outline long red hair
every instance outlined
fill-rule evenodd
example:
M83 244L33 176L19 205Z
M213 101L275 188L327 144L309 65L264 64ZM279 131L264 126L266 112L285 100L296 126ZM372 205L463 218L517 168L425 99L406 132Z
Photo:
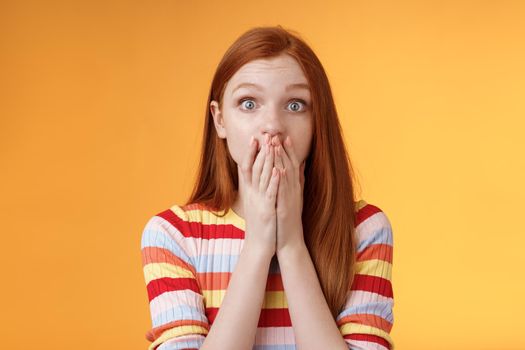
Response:
M294 31L286 30L279 25L274 27L256 27L249 30L239 37L227 50L217 68L212 82L206 107L202 151L197 179L192 193L186 204L200 203L216 210L227 210L233 205L238 191L238 177L237 166L228 151L226 141L218 137L209 106L212 100L218 101L221 109L226 83L240 67L252 60L272 57L285 53L295 58L301 67L308 81L312 100L313 136L310 152L305 161L305 177L302 218L305 242L313 261L324 294L332 314L335 319L345 304L354 276L356 248L355 227L356 198L354 198L353 173L345 145L331 90L327 76L321 63L310 47Z

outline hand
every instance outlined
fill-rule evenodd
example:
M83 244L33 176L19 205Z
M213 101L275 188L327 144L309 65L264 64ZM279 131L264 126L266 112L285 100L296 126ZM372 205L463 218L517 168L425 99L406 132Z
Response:
M238 165L239 189L243 191L243 203L246 227L245 228L245 244L252 244L256 247L262 249L271 256L275 253L276 245L276 200L279 181L279 175L277 169L274 169L274 147L270 145L270 139L267 135L266 141L262 146L254 161L255 154L258 147L258 141L252 137L249 150L242 162L241 166Z
M302 223L303 196L304 186L304 161L300 163L297 157L289 136L288 136L283 145L277 136L272 139L272 144L276 146L276 150L275 165L279 168L281 173L277 195L277 254L285 249L294 249L299 248L305 244Z

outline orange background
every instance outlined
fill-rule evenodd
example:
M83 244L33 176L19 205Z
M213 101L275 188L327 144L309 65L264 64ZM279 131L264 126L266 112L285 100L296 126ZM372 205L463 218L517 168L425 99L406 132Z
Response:
M0 6L0 151L2 167L0 174L2 233L0 316L3 349L147 349L145 334L151 324L140 258L140 235L148 218L176 203L181 203L190 192L198 162L206 100L214 70L227 47L242 33L253 26L279 24L298 31L319 56L329 76L350 154L359 175L362 198L384 210L392 222L394 233L393 287L395 296L393 338L399 349L522 349L525 306L524 256L525 132L525 5L523 1L340 1L336 2L158 1L1 1Z

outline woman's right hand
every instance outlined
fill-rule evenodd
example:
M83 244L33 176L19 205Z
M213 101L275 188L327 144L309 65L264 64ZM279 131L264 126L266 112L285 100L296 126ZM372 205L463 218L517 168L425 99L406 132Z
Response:
M274 162L275 154L274 147L270 143L270 138L267 134L258 154L256 155L258 147L258 140L253 137L248 151L243 160L241 166L238 165L239 189L242 188L243 192L243 205L245 220L245 243L261 249L272 256L276 251L276 201L279 179L278 171L274 167Z

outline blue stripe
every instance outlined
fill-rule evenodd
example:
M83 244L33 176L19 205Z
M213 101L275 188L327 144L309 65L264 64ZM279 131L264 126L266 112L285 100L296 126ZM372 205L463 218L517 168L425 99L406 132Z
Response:
M176 320L196 320L208 323L208 321L203 312L196 308L188 305L180 305L169 309L161 313L152 319L153 327L158 327L160 326Z
M197 349L201 348L204 342L204 337L203 335L202 339L194 340L182 340L178 342L167 343L165 342L157 347L156 349L159 350L170 350L193 349Z
M336 321L346 316L354 314L373 314L383 318L387 320L392 323L393 321L393 312L392 314L393 301L386 302L370 302L363 304L352 306L344 310L337 316Z
M383 226L376 231L371 235L364 240L360 242L357 247L357 252L359 253L369 246L373 244L386 244L393 245L393 239L392 230L390 226Z
M158 217L154 217L149 220L144 229L142 234L141 243L141 250L145 247L154 247L163 248L169 250L173 254L180 258L187 263L191 265L194 263L178 243L173 238L160 224L159 220L165 220Z
M197 265L195 268L198 273L213 272L226 272L233 273L235 267L241 255L237 254L233 254L229 255L225 254L210 254L206 255L199 255ZM269 273L274 274L280 274L280 269L276 259L275 262L271 262L269 269Z

